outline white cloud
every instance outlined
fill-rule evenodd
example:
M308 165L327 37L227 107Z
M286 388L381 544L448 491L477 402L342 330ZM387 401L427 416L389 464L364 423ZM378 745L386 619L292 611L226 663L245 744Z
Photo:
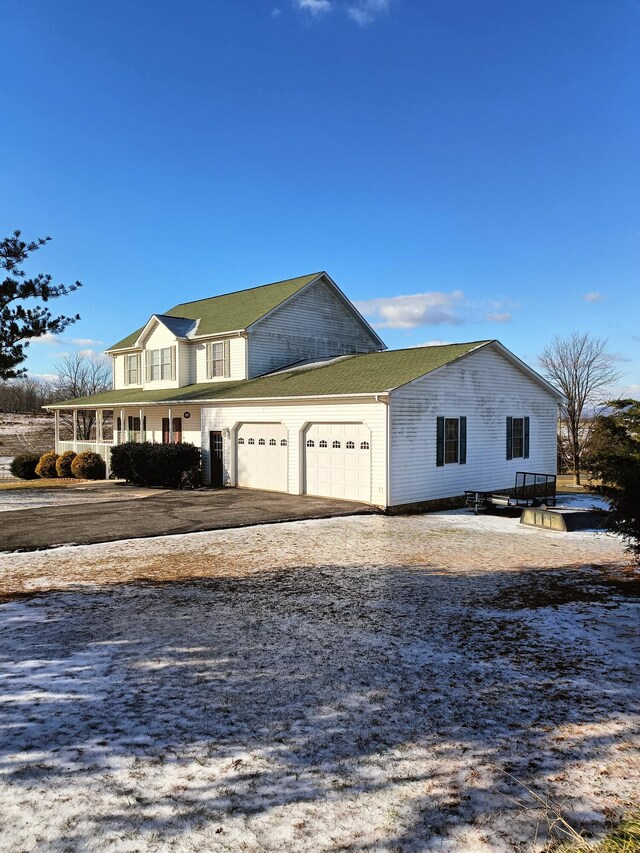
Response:
M425 325L456 324L465 322L459 310L466 304L463 291L455 290L450 293L436 291L411 295L373 299L354 303L359 310L373 320L377 328L402 328L409 329Z
M422 343L415 344L410 348L419 348L424 347L441 346L448 345L452 342L437 339L433 339Z
M510 322L512 318L512 312L505 312L501 313L491 313L486 316L487 321L498 322L502 323L505 322Z
M29 372L28 377L34 379L51 382L56 381L58 378L57 374L47 373L35 373Z
M390 0L357 0L357 2L350 3L347 7L347 13L349 17L361 26L366 26L372 23L377 16L388 11L390 4Z
M600 302L604 300L604 298L602 294L598 292L589 292L583 295L584 301L593 302Z
M282 15L282 9L276 7L272 9L271 14L272 17L276 18Z
M72 339L71 342L74 345L82 347L88 347L99 346L103 344L103 341L96 340L92 339L79 338L77 339Z
M315 17L323 14L331 10L332 6L331 0L295 0L297 7Z
M36 338L30 339L30 343L33 344L56 345L60 343L61 339L60 337L48 332Z

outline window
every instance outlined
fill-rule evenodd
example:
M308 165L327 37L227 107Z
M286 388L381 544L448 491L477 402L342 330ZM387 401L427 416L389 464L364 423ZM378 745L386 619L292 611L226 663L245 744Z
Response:
M141 429L141 420L139 416L128 416L127 421L127 425L129 436L129 440L142 440ZM146 431L146 416L143 416L142 427L142 432Z
M265 439L261 438L260 438L258 442L259 445L261 446L265 446L266 444Z
M287 439L281 439L280 444L281 446L286 447L287 445Z
M456 418L445 418L445 437L444 460L445 464L457 464L459 459L459 420Z
M341 445L340 441L334 441L332 445L333 449L340 449Z
M309 439L308 441L307 439L306 446L309 448L311 448L315 447L315 443L314 440Z
M322 439L319 443L319 447L322 448L327 448L327 441L323 440Z
M249 438L247 443L249 444L247 445L255 445L255 440L253 438Z
M520 458L529 458L530 429L530 421L529 417L507 417L506 456L507 459Z
M159 349L147 351L147 381L167 380L171 381L175 380L175 346Z
M208 343L206 346L206 374L208 379L219 377L226 377L230 376L230 365L229 352L230 342L227 340Z
M125 356L125 385L137 385L141 383L140 369L141 361L141 355L139 352L134 354L129 354Z
M273 438L269 440L269 445L271 446L275 446L277 445L277 441Z
M368 450L370 449L369 442L363 441L362 443L361 441L360 448L362 450Z
M449 464L466 464L467 446L467 417L438 417L436 435L436 465L441 466Z
M347 441L346 444L346 449L355 449L355 445L353 441Z

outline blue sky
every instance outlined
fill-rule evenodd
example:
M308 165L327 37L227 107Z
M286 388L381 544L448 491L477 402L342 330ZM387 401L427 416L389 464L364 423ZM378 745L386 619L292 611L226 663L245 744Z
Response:
M60 281L82 280L84 287L55 306L83 317L62 339L32 344L28 366L34 374L49 374L57 354L75 347L100 350L175 303L325 269L365 312L391 347L496 337L529 362L552 335L578 329L606 337L621 360L625 387L640 393L640 0L619 0L207 0L89 3L84 0L0 0L3 40L0 67L6 95L1 149L0 220L3 234L19 227L27 238L50 233L55 240L35 257L31 269L51 272Z

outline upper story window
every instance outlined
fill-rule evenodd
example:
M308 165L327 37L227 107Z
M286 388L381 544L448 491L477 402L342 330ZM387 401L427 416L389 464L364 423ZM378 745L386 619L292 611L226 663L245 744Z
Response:
M230 344L229 340L212 342L206 344L206 373L207 379L230 376Z
M141 384L141 353L136 353L125 355L125 385L136 385Z
M150 350L146 352L146 381L173 381L176 377L176 348L173 346L160 349Z

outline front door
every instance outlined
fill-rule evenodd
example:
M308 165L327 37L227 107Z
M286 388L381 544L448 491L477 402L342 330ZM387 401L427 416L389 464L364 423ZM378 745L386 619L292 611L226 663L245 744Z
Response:
M210 484L214 487L219 487L223 485L223 445L222 432L218 431L210 431Z

